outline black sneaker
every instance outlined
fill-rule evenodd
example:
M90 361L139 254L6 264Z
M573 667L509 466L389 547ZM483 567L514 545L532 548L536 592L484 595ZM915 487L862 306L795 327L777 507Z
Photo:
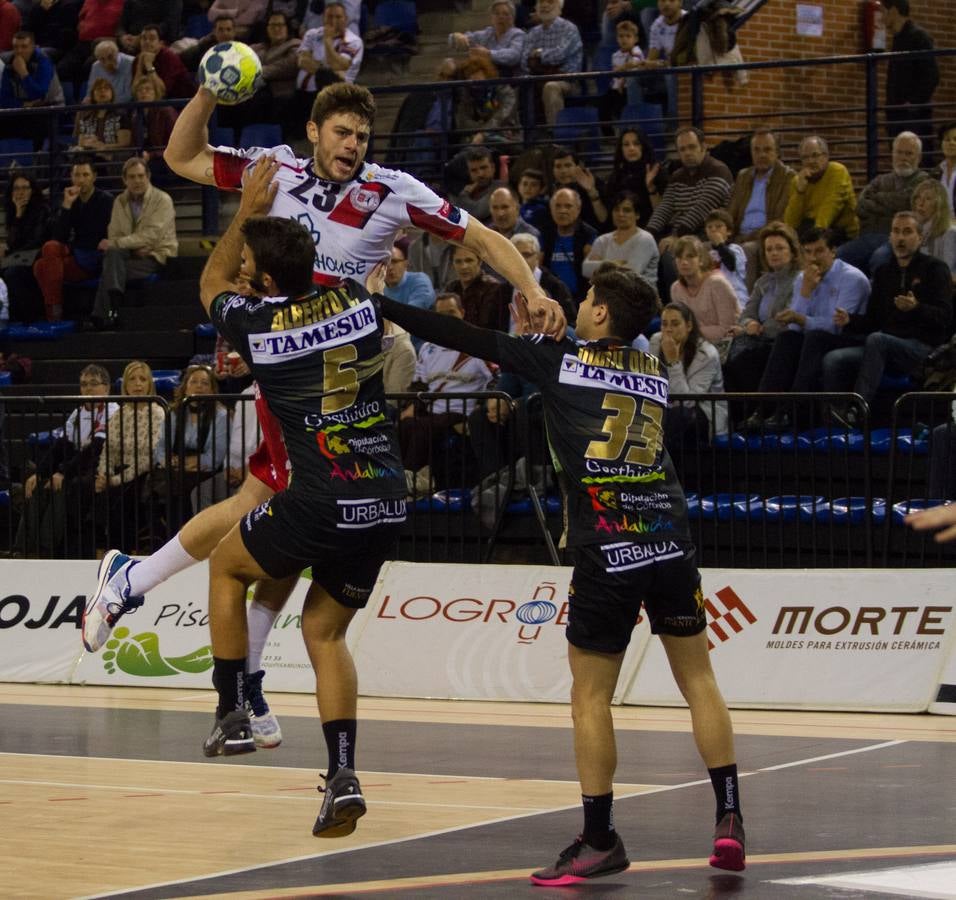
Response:
M741 871L745 869L745 835L743 826L738 814L727 812L722 818L715 828L714 841L714 850L709 860L709 864L713 867L733 871Z
M630 864L622 840L617 836L616 843L610 850L600 851L585 843L582 837L578 837L575 842L563 851L554 865L533 873L529 878L534 885L548 886L565 886L575 884L593 878L614 874L627 870Z
M233 755L254 752L256 748L248 715L245 710L233 710L221 719L217 719L213 731L205 741L203 747L204 756L211 757L222 755Z
M358 780L353 770L346 768L340 768L324 787L319 786L318 790L325 794L321 808L313 829L313 836L331 838L346 836L355 831L357 819L366 814L366 806Z

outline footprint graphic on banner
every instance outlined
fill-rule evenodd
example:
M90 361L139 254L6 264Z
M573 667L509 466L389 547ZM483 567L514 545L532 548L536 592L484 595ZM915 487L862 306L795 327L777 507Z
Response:
M143 677L169 676L183 673L196 675L212 668L213 660L210 646L204 646L185 656L173 657L164 657L160 651L158 634L146 632L130 637L129 629L121 627L116 629L113 637L107 643L103 657L105 670L111 674L118 669L127 674Z

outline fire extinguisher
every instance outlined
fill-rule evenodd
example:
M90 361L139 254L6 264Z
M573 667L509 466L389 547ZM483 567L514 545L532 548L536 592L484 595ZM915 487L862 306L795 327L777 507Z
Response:
M864 42L864 52L871 52L885 51L887 47L886 31L883 18L883 8L878 0L862 0L861 6Z

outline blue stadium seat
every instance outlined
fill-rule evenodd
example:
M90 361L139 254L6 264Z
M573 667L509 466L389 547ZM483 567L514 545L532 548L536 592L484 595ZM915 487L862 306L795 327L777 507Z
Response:
M31 341L54 341L65 335L74 332L77 323L67 320L56 322L39 321L29 324L12 324L7 330L7 336L10 340Z
M699 498L699 508L701 517L706 520L728 521L732 518L745 518L751 503L759 500L758 495L738 493L720 493Z
M660 105L641 102L637 104L629 104L624 107L620 117L621 127L625 128L629 126L637 125L646 135L657 154L662 158L666 151L666 129L662 119L663 109Z
M459 512L465 509L470 509L471 499L471 492L467 489L451 489L436 492L432 495L418 498L415 503L415 511L426 512L430 511L443 512Z
M593 71L600 72L610 71L612 68L612 56L614 51L614 47L609 45L599 45L595 52L591 67ZM600 75L595 78L596 93L600 96L606 93L610 88L612 80L612 76L608 75Z
M210 126L208 130L209 136L209 144L214 147L221 146L233 147L236 144L234 128Z
M390 27L409 34L417 35L419 30L417 19L416 4L410 0L385 0L378 3L374 10L373 19L375 27Z
M7 386L12 384L12 377L11 373L3 370L0 374L0 386Z
M0 140L0 168L5 169L15 163L20 166L31 167L34 163L33 140L21 138L5 138Z
M244 126L241 131L238 146L242 149L248 149L252 147L272 147L282 143L282 136L281 125L268 123L259 123Z
M206 14L199 13L187 16L184 25L183 36L197 39L200 39L211 32L212 26Z
M199 338L215 338L217 333L214 325L210 322L204 322L196 325L194 329L194 335Z
M10 494L9 490L0 491L0 508L5 508L9 507L10 503Z
M574 107L566 106L558 112L554 132L554 139L557 144L568 146L576 146L585 153L595 154L600 152L600 145L601 135L598 110L592 106L580 106Z
M891 513L893 524L898 525L903 525L905 516L910 513L943 505L948 501L941 499L910 499L902 501L893 504Z

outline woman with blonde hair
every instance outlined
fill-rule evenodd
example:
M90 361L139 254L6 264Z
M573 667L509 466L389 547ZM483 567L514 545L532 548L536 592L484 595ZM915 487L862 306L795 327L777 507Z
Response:
M949 267L954 280L956 282L956 226L953 222L946 190L940 181L929 179L917 185L913 192L911 201L913 211L917 216L922 234L922 250L928 254L943 260Z
M145 524L140 499L144 479L150 472L154 450L162 434L164 418L162 406L150 399L132 399L121 404L117 412L109 419L105 444L99 458L95 482L97 527L103 540L97 542L99 546L117 547L126 552L133 552L140 524ZM126 365L122 378L121 395L130 398L154 398L155 390L152 371L146 362L135 360Z
M711 257L700 240L692 235L678 238L672 248L679 277L671 286L670 299L686 304L695 314L702 336L721 350L727 349L738 315L738 299L731 285L715 267Z

